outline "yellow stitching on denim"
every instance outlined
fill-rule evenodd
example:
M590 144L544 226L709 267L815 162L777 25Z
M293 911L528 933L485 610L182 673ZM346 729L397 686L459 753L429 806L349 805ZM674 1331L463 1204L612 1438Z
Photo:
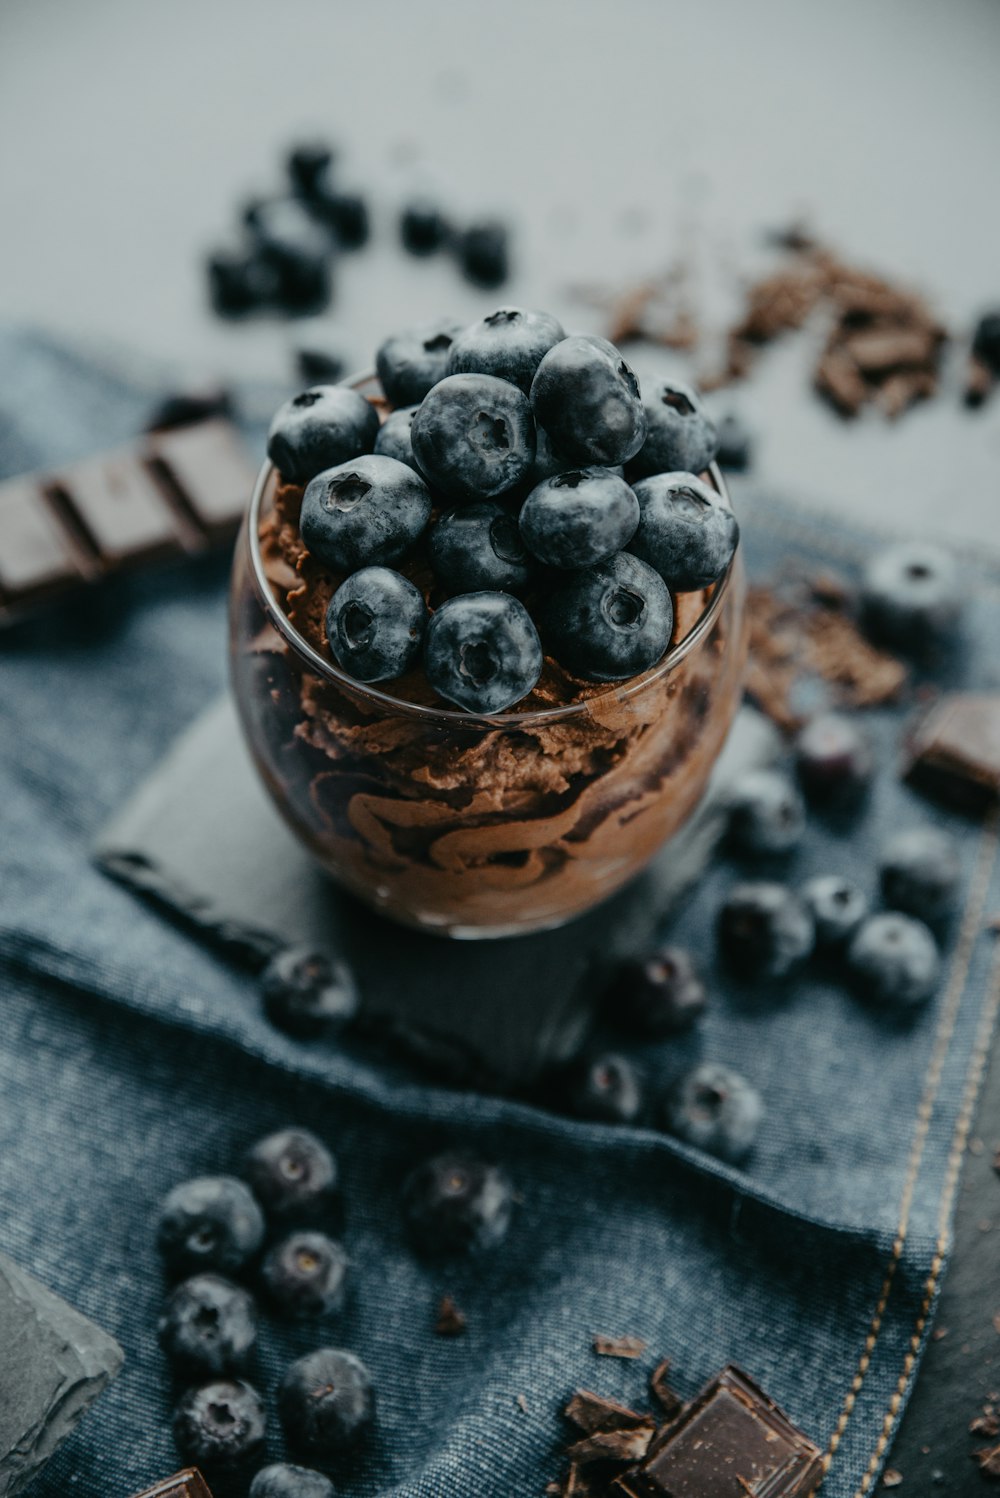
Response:
M936 1037L917 1114L892 1253L857 1367L823 1459L823 1476L828 1472L867 1374L882 1325L882 1320L905 1244L913 1198L941 1078L963 998L974 945L982 929L984 909L997 852L998 818L992 814L982 833L966 908L946 990ZM891 1432L915 1358L944 1257L944 1249L940 1241L932 1263L928 1286L897 1388L890 1401L877 1448L853 1498L864 1498ZM951 1206L945 1199L951 1177L960 1124L967 1113L964 1105L955 1132L938 1220L946 1219ZM970 1116L974 1097L967 1107ZM958 1165L953 1176L957 1182Z

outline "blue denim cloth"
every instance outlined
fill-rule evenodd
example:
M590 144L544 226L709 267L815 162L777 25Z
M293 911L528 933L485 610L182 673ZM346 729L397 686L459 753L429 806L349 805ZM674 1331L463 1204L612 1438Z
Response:
M258 1382L270 1394L287 1360L324 1341L355 1348L372 1368L380 1398L377 1438L342 1475L344 1492L429 1498L540 1493L560 1468L561 1406L578 1385L639 1402L653 1362L668 1354L686 1396L728 1359L742 1364L834 1456L823 1493L846 1498L874 1477L913 1378L946 1255L956 1173L997 998L983 918L1000 908L993 833L925 804L886 774L867 814L849 830L814 818L791 877L832 868L873 886L875 850L890 828L925 818L952 826L962 838L967 904L947 942L948 974L937 999L908 1026L891 1026L816 972L786 987L742 989L714 966L713 914L737 870L720 860L671 924L707 965L713 1004L694 1036L643 1052L658 1086L699 1055L734 1063L760 1087L769 1109L759 1146L744 1172L720 1165L654 1131L573 1123L521 1102L447 1090L369 1049L300 1045L274 1032L261 1016L252 978L96 871L88 855L95 834L185 725L224 685L225 568L216 563L121 581L2 640L0 902L0 1247L119 1337L128 1357L122 1375L35 1485L37 1496L128 1494L179 1466L170 1431L171 1383L154 1334L164 1287L152 1240L157 1201L179 1178L231 1168L252 1138L294 1120L329 1139L343 1162L355 1293L345 1317L322 1330L265 1319ZM4 471L65 459L131 436L151 394L25 333L0 336L0 464ZM409 1252L399 1214L399 1181L417 1157L458 1140L503 1160L520 1192L516 1220L504 1248L482 1263L429 1268ZM751 568L764 574L789 553L852 564L871 542L751 494L740 500ZM970 564L970 649L953 679L994 680L1000 597L986 570ZM631 1363L595 1357L593 1333L643 1337L649 1354ZM468 1315L466 1336L443 1340L430 1333L437 1301L447 1291ZM901 713L883 709L870 716L888 764L899 736ZM275 1421L268 1452L282 1452Z

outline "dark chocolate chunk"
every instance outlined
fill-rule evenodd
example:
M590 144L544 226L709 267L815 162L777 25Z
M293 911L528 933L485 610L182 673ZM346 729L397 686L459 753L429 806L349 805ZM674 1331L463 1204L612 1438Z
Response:
M940 698L908 735L904 776L919 788L971 810L981 811L1000 797L1000 694L978 693L952 693Z
M566 1418L587 1435L610 1431L631 1429L644 1425L649 1421L649 1416L636 1411L617 1402L587 1390L578 1390L571 1398L564 1411Z
M12 1498L42 1467L119 1370L124 1354L113 1338L0 1253L0 1498Z
M85 581L93 569L89 554L78 547L34 482L29 478L16 478L0 484L0 530L4 539L0 552L0 596L5 600L33 601Z
M598 1355L625 1359L634 1359L642 1356L646 1349L646 1344L642 1339L632 1336L610 1336L602 1334L593 1334L593 1349Z
M670 1358L663 1358L650 1376L649 1382L650 1392L668 1416L672 1419L683 1409L683 1400L670 1385L668 1381L671 1364Z
M178 1472L135 1495L134 1498L213 1498L210 1489L198 1468L187 1468Z
M774 1402L742 1371L731 1365L711 1380L684 1412L655 1439L645 1459L635 1468L619 1477L610 1490L618 1498L746 1498L750 1492L758 1498L805 1498L818 1483L823 1468L820 1449L793 1424Z

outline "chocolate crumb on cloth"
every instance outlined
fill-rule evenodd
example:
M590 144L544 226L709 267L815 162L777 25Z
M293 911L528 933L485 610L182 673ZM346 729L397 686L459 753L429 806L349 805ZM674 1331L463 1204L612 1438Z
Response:
M438 1336L453 1337L463 1334L467 1328L467 1319L464 1313L449 1295L444 1295L441 1299L437 1309L434 1330Z
M647 1344L642 1339L632 1336L612 1336L596 1333L593 1337L593 1350L600 1356L628 1359L639 1358L645 1352Z

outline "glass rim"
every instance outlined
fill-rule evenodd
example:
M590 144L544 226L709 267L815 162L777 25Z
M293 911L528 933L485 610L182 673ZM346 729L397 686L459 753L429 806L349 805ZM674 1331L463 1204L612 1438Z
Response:
M706 639L721 612L741 552L741 540L723 574L713 586L712 595L688 633L667 650L658 662L645 672L621 682L606 683L606 689L570 703L519 713L475 714L456 709L439 708L409 701L353 678L334 663L325 659L292 624L272 591L260 547L259 519L264 497L272 480L279 477L276 466L267 458L258 472L246 517L246 530L254 579L271 622L293 650L318 675L392 713L428 722L482 729L519 729L591 713L605 702L624 703L670 673ZM380 394L377 378L371 371L350 377L338 383L362 393L371 386ZM728 508L733 509L729 493L718 464L713 461L707 469L712 485Z

